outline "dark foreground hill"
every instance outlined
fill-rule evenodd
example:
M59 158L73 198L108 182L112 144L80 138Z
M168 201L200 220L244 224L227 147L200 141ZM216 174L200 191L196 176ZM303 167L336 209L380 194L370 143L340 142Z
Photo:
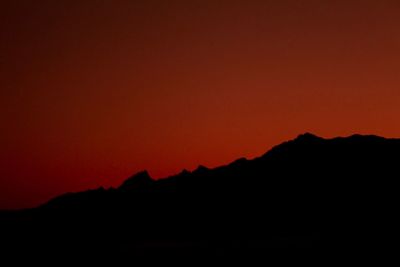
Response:
M79 193L65 194L35 209L0 214L0 251L18 251L55 252L97 254L115 252L136 254L144 251L165 250L184 251L188 249L206 249L218 251L263 249L267 248L284 247L371 249L385 247L391 244L397 224L393 223L399 209L396 201L400 171L400 140L369 136L355 135L347 138L323 139L310 134L306 134L277 146L263 156L252 160L240 159L228 165L213 169L201 167L192 172L184 171L178 175L156 181L152 180L146 172L141 172L125 181L119 188L106 190L102 188Z

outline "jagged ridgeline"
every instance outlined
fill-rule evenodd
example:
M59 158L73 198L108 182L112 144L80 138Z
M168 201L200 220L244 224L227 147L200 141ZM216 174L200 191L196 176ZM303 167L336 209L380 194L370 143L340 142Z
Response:
M129 178L119 188L89 190L85 192L64 194L34 209L1 214L2 247L6 249L53 249L70 245L74 250L112 251L119 250L139 251L157 248L181 249L186 248L226 248L313 247L374 247L387 245L395 228L394 215L398 209L395 199L399 174L400 140L371 136L356 135L344 138L324 139L308 133L275 147L260 157L249 160L242 158L227 165L212 169L201 166L193 172L185 171L165 179L153 180L145 170Z

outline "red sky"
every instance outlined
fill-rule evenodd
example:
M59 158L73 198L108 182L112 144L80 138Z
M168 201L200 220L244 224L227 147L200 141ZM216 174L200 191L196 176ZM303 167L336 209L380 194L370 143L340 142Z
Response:
M185 168L191 170L201 164L211 167L227 163L242 156L251 158L262 154L274 145L306 131L326 137L356 133L400 137L400 1L233 1L114 1L17 1L5 0L0 3L0 162L0 208L32 207L60 193L104 186L117 186L129 175L146 168L156 178L176 173Z

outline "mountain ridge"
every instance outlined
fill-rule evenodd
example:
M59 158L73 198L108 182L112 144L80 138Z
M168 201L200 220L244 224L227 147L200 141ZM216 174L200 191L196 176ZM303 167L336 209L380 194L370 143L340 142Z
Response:
M3 237L0 248L23 247L28 250L42 249L53 250L48 244L57 244L62 247L73 246L75 250L112 251L148 251L155 248L167 249L173 247L177 250L184 248L231 249L246 249L284 247L328 248L343 247L371 248L388 245L395 229L393 214L397 207L395 199L400 171L398 167L400 151L400 139L388 139L376 136L353 135L348 137L326 139L307 133L274 147L259 157L251 159L241 158L219 167L209 168L202 166L191 172L185 170L165 179L153 180L147 171L142 171L130 177L117 188L87 190L83 192L65 194L29 211L0 215L0 230Z
M211 168L200 165L192 171L184 169L180 173L155 180L149 174L147 170L140 171L132 175L121 183L121 185L115 188L111 187L108 190L101 186L94 189L88 189L84 191L74 192L68 192L60 195L38 206L46 206L47 204L64 197L69 197L77 194L120 190L134 190L135 188L148 186L152 183L156 183L159 181L164 181L170 179L175 179L184 176L194 176L203 174L215 170L227 168L227 167L239 164L245 164L249 162L261 160L270 156L275 156L275 153L281 150L285 150L288 146L306 144L311 144L316 142L333 141L339 141L384 140L400 141L400 139L392 138L386 138L376 135L368 134L370 135L355 134L347 136L341 136L328 139L319 136L310 132L306 132L299 135L291 140L285 141L273 147L265 153L260 156L250 159L243 157L237 159L227 164Z

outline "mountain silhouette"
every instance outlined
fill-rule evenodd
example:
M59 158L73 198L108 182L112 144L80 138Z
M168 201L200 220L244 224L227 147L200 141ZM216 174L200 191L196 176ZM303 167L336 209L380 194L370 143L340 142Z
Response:
M178 251L203 248L218 251L228 251L236 249L258 249L284 247L368 249L389 246L397 226L394 219L397 215L397 186L399 175L400 139L388 139L376 136L355 135L343 138L326 139L307 133L274 147L263 156L249 160L242 158L227 165L211 169L201 166L193 172L185 170L178 174L161 180L153 180L145 170L126 180L120 187L107 189L102 188L76 193L69 193L53 199L39 207L27 210L0 213L1 251L61 251L95 253L122 251L132 253L162 249Z
M150 186L153 182L152 178L150 176L147 171L143 171L141 172L140 172L127 179L119 188L121 190L131 191L132 190L143 188Z

